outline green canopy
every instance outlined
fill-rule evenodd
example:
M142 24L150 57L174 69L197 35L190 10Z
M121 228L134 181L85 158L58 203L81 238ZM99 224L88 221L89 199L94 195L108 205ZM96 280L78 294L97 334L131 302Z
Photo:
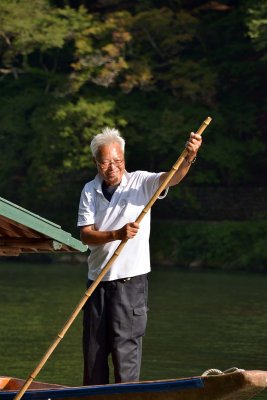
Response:
M71 234L61 229L61 226L60 226L0 197L0 256L5 256L18 255L22 253L57 252L85 252L88 247L78 240L73 238Z

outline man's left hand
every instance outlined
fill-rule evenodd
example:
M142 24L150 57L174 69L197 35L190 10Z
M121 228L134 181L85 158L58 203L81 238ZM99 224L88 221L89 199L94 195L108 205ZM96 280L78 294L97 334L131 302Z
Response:
M191 161L195 158L198 151L201 146L202 142L202 136L198 134L191 132L190 136L187 142L186 143L186 149L188 153L187 159L190 161Z

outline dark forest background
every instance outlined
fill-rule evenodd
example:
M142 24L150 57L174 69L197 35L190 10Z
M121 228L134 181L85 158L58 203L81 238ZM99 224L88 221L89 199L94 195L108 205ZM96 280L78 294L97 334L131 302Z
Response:
M127 141L126 156L128 170L142 169L152 171L169 170L182 151L189 132L196 130L208 115L214 120L204 133L204 142L196 163L180 186L171 190L167 200L156 203L153 209L152 256L154 262L199 266L203 265L257 269L267 269L266 238L266 204L267 46L267 1L249 0L202 1L198 0L141 1L111 0L82 1L46 0L0 0L0 196L58 223L77 237L76 219L79 198L82 186L96 175L89 149L91 137L105 126L118 127Z

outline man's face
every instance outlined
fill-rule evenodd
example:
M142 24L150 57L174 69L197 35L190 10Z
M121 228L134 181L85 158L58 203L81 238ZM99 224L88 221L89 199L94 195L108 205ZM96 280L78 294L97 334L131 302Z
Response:
M114 142L110 144L101 146L99 149L97 156L95 160L98 172L104 180L108 186L120 184L125 169L125 165L124 154L119 144Z

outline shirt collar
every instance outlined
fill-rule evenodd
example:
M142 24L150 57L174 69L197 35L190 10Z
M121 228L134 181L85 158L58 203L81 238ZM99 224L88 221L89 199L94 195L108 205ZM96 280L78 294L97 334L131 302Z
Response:
M98 193L102 193L102 186L103 178L98 174L97 174L94 179L94 185L95 189ZM119 186L125 187L127 185L129 178L129 173L125 170L123 175L122 178L121 182Z

